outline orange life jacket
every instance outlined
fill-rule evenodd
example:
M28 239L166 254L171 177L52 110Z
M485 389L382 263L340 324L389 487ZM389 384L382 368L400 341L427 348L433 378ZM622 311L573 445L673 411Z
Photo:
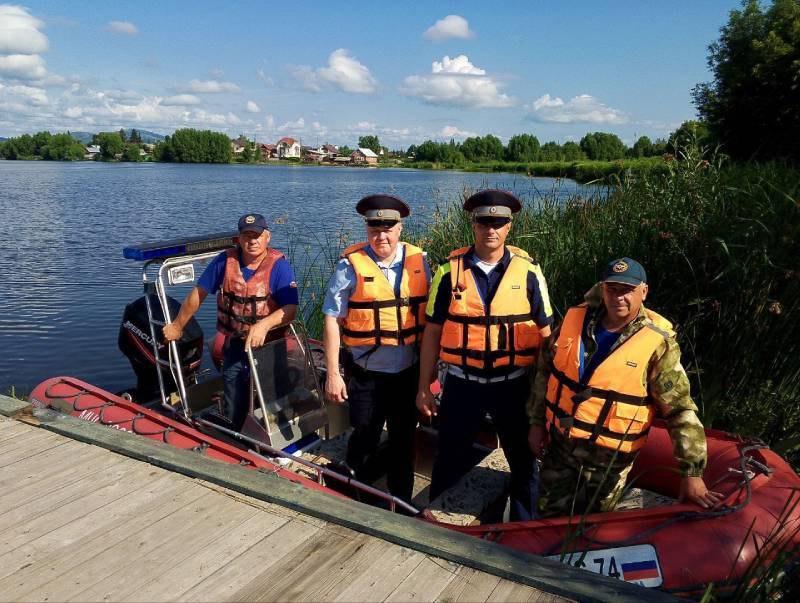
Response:
M624 453L635 452L644 446L656 411L648 396L648 371L650 360L658 348L672 333L671 323L653 311L645 309L648 319L644 326L611 352L597 367L585 383L579 380L581 340L587 308L586 303L568 310L558 335L546 396L546 416L548 422L568 438L589 440L600 446Z
M395 291L382 271L366 251L367 243L358 243L344 250L342 257L348 259L355 273L356 285L348 301L348 311L342 326L343 341L347 346L409 345L418 343L424 330L426 305L429 285L426 277L424 253L420 248L401 242L404 250L404 256L399 296Z
M223 282L217 297L217 330L227 336L242 337L246 335L251 325L264 318L279 307L272 297L270 287L270 274L277 260L284 257L281 252L270 248L254 273L248 281L244 281L239 260L239 248L228 249Z
M532 262L527 253L520 249L508 246L512 256L488 309L484 303L471 270L464 270L464 258L470 248L466 247L453 251L449 256L452 293L447 316L442 329L440 355L442 361L468 369L490 370L502 367L526 367L534 364L541 342L541 338L538 327L531 317L531 308L527 293L527 284Z

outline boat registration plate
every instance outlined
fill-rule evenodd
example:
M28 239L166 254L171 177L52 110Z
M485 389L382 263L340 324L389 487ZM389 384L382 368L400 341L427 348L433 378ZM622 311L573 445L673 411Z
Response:
M548 556L547 558L596 573L650 588L661 586L663 579L655 548L650 544L567 553L563 557L559 555Z

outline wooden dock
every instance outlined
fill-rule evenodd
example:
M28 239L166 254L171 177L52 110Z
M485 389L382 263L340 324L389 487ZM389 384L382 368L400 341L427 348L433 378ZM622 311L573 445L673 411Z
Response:
M32 416L30 407L0 395L0 413L22 420L0 416L0 601L480 601L643 600L667 596L594 575L415 520L307 490L273 476L228 465L132 435L48 411Z

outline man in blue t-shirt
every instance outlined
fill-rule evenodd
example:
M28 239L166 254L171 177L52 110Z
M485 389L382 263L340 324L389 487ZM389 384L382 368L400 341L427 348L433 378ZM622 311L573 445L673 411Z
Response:
M269 247L271 235L265 218L259 214L246 214L239 219L239 246L221 253L206 267L197 284L187 296L173 322L163 328L165 339L171 341L179 339L187 322L192 318L209 293L217 295L217 330L226 336L223 352L223 373L226 413L235 430L240 431L249 410L250 377L246 349L252 347L259 347L269 340L269 331L294 320L299 302L297 288L292 267L283 254Z

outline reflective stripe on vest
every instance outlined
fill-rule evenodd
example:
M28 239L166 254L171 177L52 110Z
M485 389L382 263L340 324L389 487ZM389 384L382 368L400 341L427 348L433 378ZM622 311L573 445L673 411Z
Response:
M228 249L223 282L217 296L217 330L227 336L242 337L247 334L251 325L266 317L278 307L271 295L270 286L271 272L277 260L285 256L275 249L268 249L264 258L249 280L244 280L239 260L239 248Z
M348 301L348 310L342 326L343 341L347 346L402 345L416 344L424 331L426 306L428 295L428 283L425 270L425 259L422 249L403 242L404 255L399 294L398 296L383 271L366 251L367 243L360 243L347 248L341 256L350 262L356 277L356 285Z
M525 367L534 364L540 345L541 338L538 327L531 317L531 308L527 292L527 283L532 261L525 251L509 246L511 259L487 311L472 272L464 269L464 258L469 248L459 249L450 254L451 300L442 330L440 356L442 361L468 369L490 370L503 367Z
M556 342L546 397L546 415L548 423L570 438L588 440L600 446L624 453L636 452L644 445L656 411L648 398L647 382L649 364L653 355L669 335L671 324L656 313L646 309L649 321L643 327L610 353L596 368L586 384L579 381L581 339L587 308L586 304L568 309Z

